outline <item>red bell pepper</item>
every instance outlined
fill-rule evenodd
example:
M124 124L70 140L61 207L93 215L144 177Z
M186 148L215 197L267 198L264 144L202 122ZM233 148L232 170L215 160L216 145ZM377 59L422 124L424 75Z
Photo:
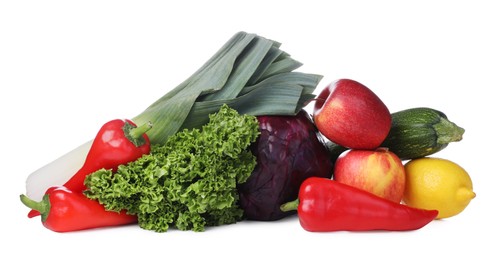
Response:
M41 213L41 219L44 226L49 229L56 232L65 232L104 227L116 226L136 223L138 218L134 215L130 215L123 212L107 211L98 201L89 199L81 192L74 192L63 186L59 186L49 188L40 202L33 201L24 194L20 196L21 201L27 206Z
M63 185L74 192L81 192L86 189L84 182L86 176L100 169L111 169L115 171L119 165L128 163L137 159L143 155L150 153L150 142L146 132L152 127L149 123L138 127L130 120L115 119L104 124L99 131L94 139L83 166ZM34 217L40 214L35 210L28 212L28 217Z
M427 210L414 208L384 199L371 193L330 179L315 177L311 177L303 182L299 191L299 196L297 200L283 204L280 208L285 211L290 210L297 210L300 223L305 230L313 232L342 231L354 231L385 230L398 231L413 230L421 228L436 218L438 214L438 210Z

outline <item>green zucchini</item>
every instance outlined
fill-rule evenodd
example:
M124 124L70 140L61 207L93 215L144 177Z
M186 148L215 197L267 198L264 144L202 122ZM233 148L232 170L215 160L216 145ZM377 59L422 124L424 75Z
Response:
M409 159L413 159L430 155L440 151L446 147L450 143L460 141L462 138L465 130L449 120L443 112L431 108L423 107L416 107L396 112L392 114L392 125L389 133L387 137L381 145L382 147L386 147L404 160Z
M380 146L387 148L403 160L413 159L427 156L438 152L446 147L449 143L460 141L462 138L465 130L449 120L443 112L431 108L423 107L416 107L392 113L392 123L391 128L387 137ZM333 159L335 159L346 149L328 141L327 145L331 153Z

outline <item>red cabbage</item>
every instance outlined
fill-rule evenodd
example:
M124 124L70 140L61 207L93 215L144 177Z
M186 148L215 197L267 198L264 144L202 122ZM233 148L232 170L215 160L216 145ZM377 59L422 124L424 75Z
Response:
M261 132L256 142L251 145L251 149L257 160L257 165L251 175L245 183L238 186L240 205L244 212L244 216L250 220L270 221L281 219L296 212L295 211L283 212L279 209L281 205L297 198L301 183L306 179L313 176L331 178L333 165L330 159L330 153L325 143L313 122L311 117L305 110L301 110L296 116L257 116Z

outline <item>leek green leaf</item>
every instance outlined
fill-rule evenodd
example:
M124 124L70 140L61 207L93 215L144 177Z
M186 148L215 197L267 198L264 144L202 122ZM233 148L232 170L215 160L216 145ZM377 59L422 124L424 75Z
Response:
M257 35L244 32L238 32L219 49L206 63L187 79L153 103L132 120L139 125L149 122L154 125L148 133L150 139L153 144L164 144L167 138L185 128L197 128L208 122L208 115L217 111L222 104L227 104L241 113L249 113L253 115L293 115L303 108L308 100L313 98L312 94L322 76L314 74L292 72L303 65L288 54L280 49L280 43Z

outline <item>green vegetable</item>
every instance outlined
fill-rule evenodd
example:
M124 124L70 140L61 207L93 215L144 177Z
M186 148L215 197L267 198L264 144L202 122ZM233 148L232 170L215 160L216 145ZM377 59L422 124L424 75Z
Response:
M423 107L416 107L396 112L392 114L392 125L388 136L381 145L388 148L403 160L417 158L427 156L438 152L448 146L449 143L461 140L465 130L454 123L448 120L447 116L442 112L431 108Z
M159 232L166 232L171 224L182 230L204 231L205 227L234 223L242 219L243 212L238 205L237 185L246 181L256 165L256 159L247 147L255 141L259 134L257 117L249 115L241 115L235 110L226 105L222 105L218 113L209 115L209 122L200 129L185 129L167 138L165 145L153 145L150 153L131 163L120 166L114 174L109 170L102 169L87 176L85 183L88 188L85 195L102 203L106 209L116 211L125 210L138 216L138 223L142 228Z
M168 137L185 128L197 128L208 122L208 115L217 112L221 105L225 103L239 112L257 116L262 115L296 115L314 96L313 91L321 79L320 75L308 74L292 71L303 65L288 54L279 49L280 43L256 35L243 32L239 32L232 37L221 49L190 77L152 104L144 111L132 119L138 126L151 121L154 127L149 131L149 136L152 143L164 143Z
M414 159L431 155L447 147L449 143L462 140L465 130L449 120L443 112L431 108L423 107L416 107L392 113L392 124L389 134L380 146L389 148L389 150L395 153L402 160ZM329 141L327 145L331 153L332 160L336 160L340 154L348 149Z

